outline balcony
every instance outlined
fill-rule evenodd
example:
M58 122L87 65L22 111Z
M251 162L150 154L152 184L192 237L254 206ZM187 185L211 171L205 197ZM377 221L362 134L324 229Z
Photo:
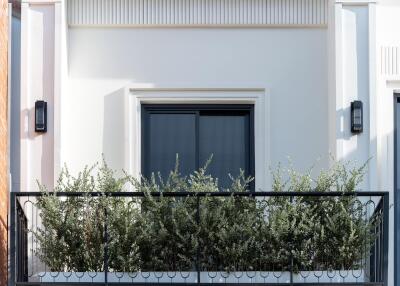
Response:
M23 192L11 193L10 262L10 285L86 285L127 284L131 285L170 284L204 284L313 285L387 285L388 243L388 193L384 192L328 192L123 192Z

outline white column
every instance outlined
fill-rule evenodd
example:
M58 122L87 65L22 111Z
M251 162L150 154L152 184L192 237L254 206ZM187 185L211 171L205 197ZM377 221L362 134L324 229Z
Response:
M21 191L32 191L37 190L37 180L49 188L53 188L55 177L55 170L59 164L58 146L59 118L60 78L60 40L61 0L26 0L21 3L21 104L20 108L21 116ZM34 127L35 117L34 106L36 100L45 100L47 104L47 133L36 133Z
M336 115L331 117L331 131L335 130L336 137L331 144L335 149L334 153L338 159L349 160L361 164L370 159L368 170L364 181L360 188L367 190L377 190L377 151L376 128L376 116L375 68L374 56L375 48L374 30L375 22L373 1L345 0L333 0L331 4L331 18L329 26L330 54L330 79L331 83L330 100L331 112ZM350 103L355 100L363 101L364 121L364 131L357 135L350 133Z
M329 53L330 71L330 107L331 113L337 116L331 116L331 129L335 130L336 138L332 140L337 158L347 160L357 161L361 163L370 159L366 181L361 187L366 190L376 191L390 191L390 204L393 204L393 140L391 136L393 129L393 89L389 92L379 91L379 75L377 71L378 62L377 53L377 35L382 38L382 30L377 34L377 19L376 12L379 7L382 11L382 3L387 0L379 1L377 5L375 0L331 0L331 18L329 24L329 33L330 49ZM362 101L364 105L364 132L360 135L352 135L350 131L350 102L357 99ZM388 285L394 285L394 248L393 209L391 207L389 217L389 251L388 274ZM398 30L392 22L389 26L396 32L391 35L391 39L397 38ZM384 18L391 18L389 12ZM399 16L394 12L392 16Z

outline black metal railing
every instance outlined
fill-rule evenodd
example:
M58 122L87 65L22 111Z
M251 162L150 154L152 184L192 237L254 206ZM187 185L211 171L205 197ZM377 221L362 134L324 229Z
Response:
M69 192L63 193L13 192L11 196L10 229L10 285L73 284L187 284L235 284L340 285L387 285L388 253L388 219L389 201L387 192L242 192L238 193L218 192L201 192L141 193L137 192L87 193Z

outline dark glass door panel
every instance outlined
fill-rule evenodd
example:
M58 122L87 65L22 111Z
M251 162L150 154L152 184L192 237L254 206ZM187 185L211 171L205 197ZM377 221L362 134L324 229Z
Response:
M232 184L228 174L230 174L234 177L238 176L240 169L244 170L248 176L249 172L249 137L248 133L249 125L249 114L237 114L220 112L222 113L206 114L200 113L199 124L199 154L200 166L204 165L211 155L213 156L212 161L208 168L208 172L219 180L219 186L223 188L227 188Z
M174 169L176 161L177 153L179 157L179 169L182 175L188 175L196 169L196 115L188 113L181 114L173 113L151 113L148 117L148 121L146 125L147 133L147 146L144 145L146 162L145 176L149 177L153 171L156 175L159 171L163 178L167 178L170 172Z

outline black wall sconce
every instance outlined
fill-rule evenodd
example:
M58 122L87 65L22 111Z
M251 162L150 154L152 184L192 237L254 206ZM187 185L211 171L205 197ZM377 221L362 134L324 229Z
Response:
M351 102L351 132L354 133L359 133L363 132L363 105L361 101L355 101Z
M35 130L36 132L40 132L42 133L47 132L47 102L41 100L35 102Z

